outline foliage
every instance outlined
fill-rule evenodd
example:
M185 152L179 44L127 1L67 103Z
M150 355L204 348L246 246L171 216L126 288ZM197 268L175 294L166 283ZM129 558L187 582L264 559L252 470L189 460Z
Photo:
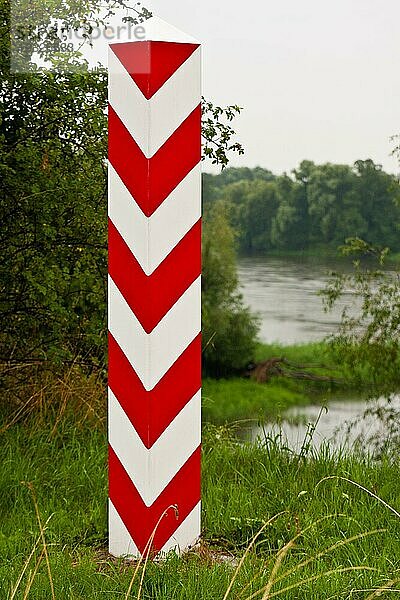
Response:
M0 247L3 259L0 265L1 349L2 359L71 359L78 355L82 358L90 354L96 360L103 360L101 347L106 342L104 334L107 260L106 251L106 168L105 160L106 138L105 102L106 82L103 76L46 73L33 75L26 79L16 75L2 81L0 143L1 163L0 212L2 224Z
M255 339L257 331L257 322L255 318L243 304L238 288L234 242L234 234L227 221L225 208L223 204L217 203L209 213L205 215L205 224L202 249L203 263L202 321L203 333L203 355L206 373L221 376L225 375L234 369L241 370L253 358L255 347Z
M394 156L398 159L399 165L400 163L400 134L398 134L393 136L392 136L391 140L395 145L393 149L392 154Z
M387 409L378 408L375 413L385 423L385 432L384 439L376 439L378 445L393 445L398 448L400 443L400 412L391 406L390 401L393 390L399 388L400 332L400 275L398 271L384 271L378 268L371 269L369 265L357 258L354 262L354 272L349 274L334 273L322 294L328 311L347 289L351 289L357 305L344 310L339 330L331 341L338 360L347 367L354 377L358 377L359 381L363 381L367 369L379 393L386 395L389 401ZM346 255L353 254L373 257L378 263L378 267L383 266L388 252L388 248L377 248L358 238L349 238L341 251ZM371 393L371 397L376 396L376 391ZM369 412L376 410L372 406Z
M121 18L123 23L141 24L153 15L150 11L134 0L109 0L105 3L101 3L97 0L46 0L33 4L28 0L21 0L9 3L9 0L2 0L7 10L11 7L12 26L11 45L12 52L11 64L14 71L27 72L36 72L38 63L46 65L46 67L60 72L85 71L88 63L84 57L84 50L86 45L92 45L93 41L91 37L95 28L106 28L110 20L117 12L122 10L123 14ZM78 31L82 42L78 45L72 45L67 34L73 30Z
M80 53L73 56L74 65L52 64L52 71L40 69L31 62L31 73L14 73L10 71L10 5L8 0L0 0L1 37L0 42L0 217L2 224L0 236L0 360L9 362L40 361L56 363L70 360L104 367L106 346L107 192L107 80L106 73L91 71ZM83 24L88 36L96 24L105 23L112 12L126 4L123 0L109 1L106 13L99 17L99 0L83 0L55 3L47 0L34 8L42 26L39 38L29 38L28 59L34 50L43 59L60 58L52 46L55 42L50 26L56 9L65 29ZM220 108L204 100L203 121L205 155L223 166L227 164L230 152L242 152L241 146L232 141L233 129L229 124L239 111L238 107ZM224 309L210 306L212 301L218 301L218 293L208 294L207 327L214 332L236 320L238 301L225 302ZM135 4L130 13L132 19L148 18L149 12ZM206 252L204 281L213 276ZM233 340L226 332L221 334L228 344ZM215 280L208 287L216 290L219 281ZM214 254L225 250L219 246L214 248ZM224 315L224 310L232 310L232 315ZM230 358L224 357L224 369ZM22 9L29 8L22 2Z
M203 152L203 160L208 159L212 161L212 164L219 165L225 168L229 161L228 157L230 152L236 152L240 155L244 154L243 146L238 142L232 142L235 133L230 124L234 119L242 110L239 106L233 105L223 108L216 106L211 102L203 98L202 107L202 134L204 139Z
M400 249L399 235L400 209L398 202L400 195L399 179L386 173L371 160L359 161L352 166L331 164L317 165L310 161L303 161L290 177L286 174L275 176L270 172L262 169L228 169L219 175L204 175L203 204L207 206L223 198L230 208L230 220L238 235L239 247L243 252L296 251L329 249L334 250L350 236L364 237L370 244L379 244L382 240L395 251Z

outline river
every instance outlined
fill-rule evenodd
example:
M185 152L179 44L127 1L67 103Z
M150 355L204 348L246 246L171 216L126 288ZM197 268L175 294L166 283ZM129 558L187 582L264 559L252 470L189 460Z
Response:
M340 321L342 312L345 306L356 311L356 304L350 289L334 308L332 312L326 313L323 308L322 300L318 293L326 284L331 271L350 272L352 268L351 261L324 259L317 257L246 257L239 260L238 271L241 288L245 303L261 317L260 340L267 343L294 344L320 340L335 332ZM373 435L380 432L381 424L376 418L370 418L362 423L360 419L367 407L367 403L362 400L332 398L328 405L328 412L323 411L313 438L313 444L318 447L328 440L337 446L352 446L359 434ZM281 433L285 441L293 450L298 451L306 435L309 424L317 421L321 406L310 406L293 409L284 415L284 419L278 429L276 425L257 426L248 433L251 439L268 435L275 436ZM361 422L347 434L347 424L356 420ZM400 395L393 399L394 406L400 410ZM378 403L386 402L381 399Z
M246 304L261 317L260 339L267 343L278 342L282 344L293 344L320 340L336 330L344 307L354 302L351 292L347 292L330 313L326 313L323 309L322 299L317 293L327 284L329 271L351 271L351 262L330 259L321 260L316 257L246 257L239 260L238 267L239 279Z

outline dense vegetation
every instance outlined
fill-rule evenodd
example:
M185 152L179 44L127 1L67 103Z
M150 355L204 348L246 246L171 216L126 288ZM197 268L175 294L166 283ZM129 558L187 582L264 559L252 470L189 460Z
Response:
M132 598L147 600L222 600L233 578L237 563L254 535L271 519L258 538L235 579L228 600L273 598L311 600L350 598L365 600L376 597L394 598L396 593L373 593L380 588L399 590L399 557L398 548L399 514L395 512L400 496L397 457L383 457L379 463L365 457L331 456L328 449L299 458L270 440L263 446L239 445L222 430L208 429L204 436L203 463L203 537L201 546L180 560L172 553L167 560L147 565L146 571L139 569L131 594L127 593L136 566L121 560L114 560L106 552L107 526L106 440L104 430L89 425L77 426L76 417L64 418L53 431L50 418L45 426L15 426L3 435L3 458L0 469L0 516L2 525L0 539L0 597L9 600L86 600ZM34 502L45 530L41 539ZM356 487L349 480L365 485L375 496ZM270 594L263 596L267 583L271 584ZM45 542L49 562L43 551ZM51 594L50 576L55 591Z
M244 306L243 301L238 289L238 280L236 268L235 236L232 228L229 224L223 205L217 204L205 213L202 249L203 268L202 273L203 282L202 289L202 324L204 371L207 375L220 376L243 370L249 361L254 358L256 336L258 328L256 317Z
M30 72L15 73L10 70L10 1L0 0L0 219L2 225L0 235L0 352L2 384L6 382L5 374L16 374L15 365L40 364L47 368L75 362L89 368L106 369L107 193L107 73L90 71L84 60L75 54L67 72L57 63L57 69L40 71L32 63ZM208 214L204 230L203 342L205 367L209 373L225 372L246 363L251 358L256 328L255 321L244 307L237 290L233 234L223 214ZM224 109L203 101L203 155L215 163L225 165L231 152L243 152L240 144L234 141L234 132L230 124L239 107L231 106ZM59 15L66 25L84 19L88 28L95 21L99 3L94 0L75 3ZM32 46L45 59L57 59L53 41L43 37L40 47ZM44 29L51 23L53 2L42 2L38 16ZM124 4L123 0L108 2L109 9ZM221 240L215 235L216 229L221 230Z
M371 244L390 247L394 252L400 249L399 225L400 221L400 188L398 178L386 173L371 160L359 160L353 166L330 164L317 165L310 161L304 161L290 176L286 174L278 176L263 168L230 168L217 175L204 174L203 202L205 207L222 200L226 204L231 223L237 233L239 247L242 252L301 251L313 249L334 251L349 237L359 237Z

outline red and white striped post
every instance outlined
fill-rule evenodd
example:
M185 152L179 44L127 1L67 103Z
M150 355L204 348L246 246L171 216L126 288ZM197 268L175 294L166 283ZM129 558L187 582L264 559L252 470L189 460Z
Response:
M201 355L201 173L201 49L197 42L159 19L153 18L145 23L146 41L113 42L109 50L109 497L109 548L112 555L137 557L144 554L147 544L153 533L152 552L183 551L196 543L200 533Z

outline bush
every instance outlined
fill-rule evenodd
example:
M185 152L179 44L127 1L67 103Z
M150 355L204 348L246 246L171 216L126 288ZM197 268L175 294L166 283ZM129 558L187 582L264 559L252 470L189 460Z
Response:
M254 357L256 338L258 327L258 322L255 316L244 306L242 297L238 290L238 281L236 269L235 242L233 230L228 223L224 203L217 203L211 211L205 215L205 224L203 238L203 287L202 308L203 330L203 363L205 374L213 376L223 376L236 371L242 370Z

